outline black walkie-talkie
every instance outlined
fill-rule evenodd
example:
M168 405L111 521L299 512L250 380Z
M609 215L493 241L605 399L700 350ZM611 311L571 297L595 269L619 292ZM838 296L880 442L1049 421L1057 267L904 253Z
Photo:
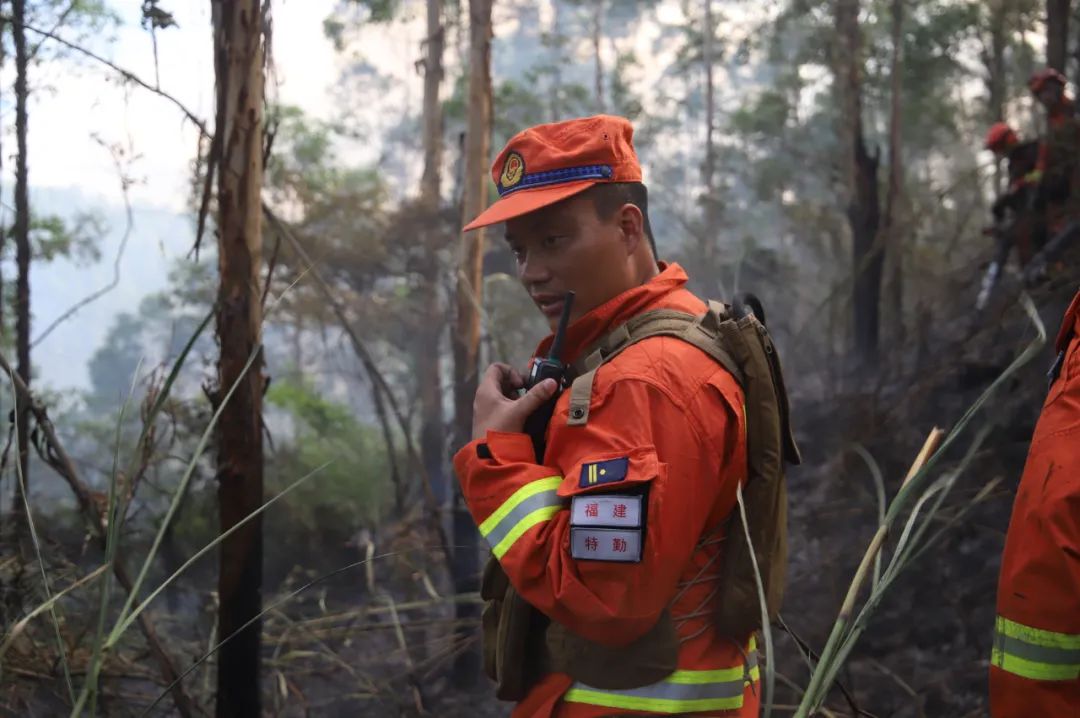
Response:
M527 391L546 379L554 379L558 385L556 391L549 400L526 419L524 430L530 437L533 444L537 462L542 463L546 446L546 430L554 410L558 398L563 388L567 368L561 359L562 348L575 296L574 291L568 291L564 297L562 312L548 356L535 358L525 382L524 390Z

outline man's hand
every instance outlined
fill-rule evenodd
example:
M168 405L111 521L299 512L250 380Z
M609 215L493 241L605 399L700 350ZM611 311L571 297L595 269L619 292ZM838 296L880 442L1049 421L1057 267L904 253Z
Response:
M506 364L494 363L488 367L478 387L474 400L473 411L473 439L483 439L489 430L504 432L521 432L527 417L554 395L557 387L555 380L547 379L535 386L520 398L510 398L516 391L524 386L524 380L518 371Z

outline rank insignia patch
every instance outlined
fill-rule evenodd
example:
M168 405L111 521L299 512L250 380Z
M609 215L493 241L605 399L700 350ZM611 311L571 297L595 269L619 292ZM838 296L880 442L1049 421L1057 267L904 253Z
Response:
M510 152L504 163L500 178L500 184L503 189L507 189L513 187L519 183L523 178L525 169L524 161L521 155L516 152Z
M583 488L621 481L625 479L628 471L629 457L620 458L597 462L582 464L579 487Z

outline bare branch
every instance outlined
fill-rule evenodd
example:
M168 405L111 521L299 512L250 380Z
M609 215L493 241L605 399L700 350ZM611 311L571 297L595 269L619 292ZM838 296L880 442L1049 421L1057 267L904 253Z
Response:
M126 216L126 227L114 260L112 279L108 284L94 291L77 302L55 319L31 344L31 348L35 347L51 334L57 327L80 310L116 288L120 280L120 266L125 250L134 227L133 212L128 191L130 181L125 174L116 149L108 146L99 137L95 137L99 144L109 150L120 179Z
M138 76L90 50L57 35L53 32L43 30L24 23L22 27L34 33L55 41L97 62L106 66L126 79L144 88L170 102L179 109L189 120L195 124L202 134L208 137L212 136L203 120L174 96L149 83ZM10 16L2 15L3 22L15 24Z

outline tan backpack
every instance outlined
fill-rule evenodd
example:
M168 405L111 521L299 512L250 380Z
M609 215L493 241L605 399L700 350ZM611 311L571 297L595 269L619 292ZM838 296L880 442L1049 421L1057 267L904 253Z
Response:
M574 367L577 378L572 381L568 425L581 427L587 423L594 379L597 369L637 342L656 335L679 338L701 349L731 373L744 391L747 438L748 476L742 491L747 517L748 531L765 592L768 620L775 620L781 606L785 584L787 557L787 503L784 461L797 465L802 460L790 429L788 400L784 385L779 358L765 326L745 304L737 301L734 306L711 301L706 312L698 316L667 309L648 311L629 320L595 344ZM761 628L761 610L751 553L737 506L727 523L725 549L720 568L719 591L715 600L715 626L722 635L740 636Z

